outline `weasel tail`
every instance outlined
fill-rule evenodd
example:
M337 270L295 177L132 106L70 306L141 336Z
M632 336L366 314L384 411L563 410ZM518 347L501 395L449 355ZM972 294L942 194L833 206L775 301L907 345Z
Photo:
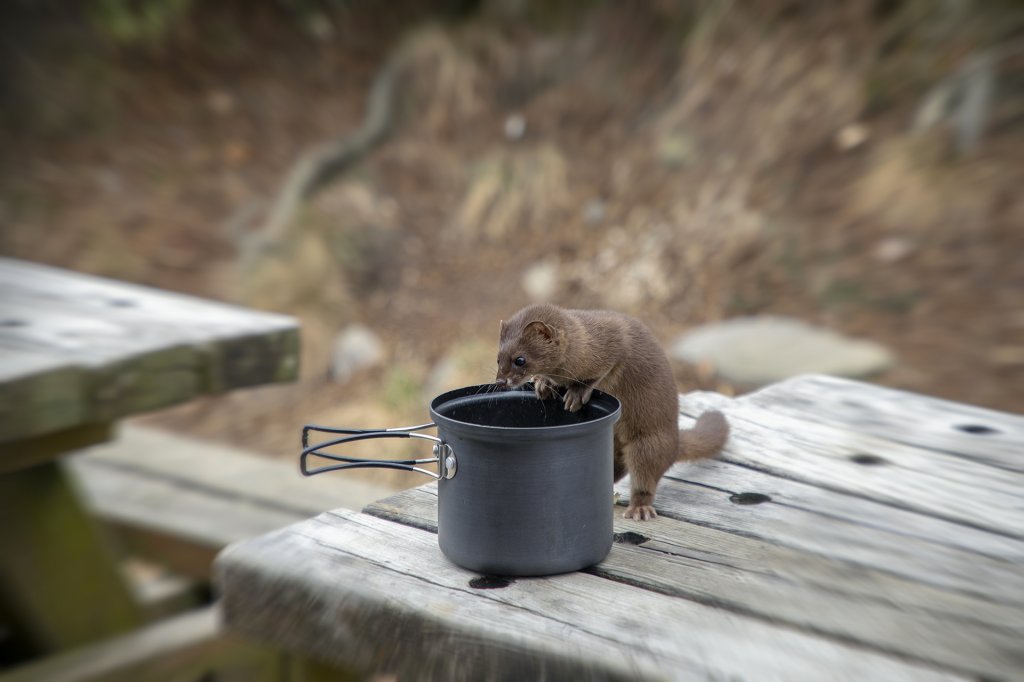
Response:
M724 447L730 432L730 427L724 415L718 411L709 411L700 415L693 428L680 431L680 445L679 460L695 460L713 457Z

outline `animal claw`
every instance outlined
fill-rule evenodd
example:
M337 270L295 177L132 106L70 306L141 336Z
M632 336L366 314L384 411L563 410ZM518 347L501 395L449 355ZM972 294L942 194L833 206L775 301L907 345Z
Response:
M623 515L625 518L640 521L644 521L651 520L657 517L657 513L652 505L629 505Z
M594 388L588 387L580 388L574 387L567 390L564 400L564 408L571 412L577 412L589 401Z

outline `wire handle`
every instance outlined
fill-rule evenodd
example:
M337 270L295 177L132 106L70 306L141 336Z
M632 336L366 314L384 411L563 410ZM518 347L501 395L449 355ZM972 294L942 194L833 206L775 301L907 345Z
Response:
M358 468L386 468L413 471L431 476L437 479L443 478L452 479L457 471L457 460L450 446L438 437L416 432L436 426L433 422L416 426L387 429L353 429L321 426L310 424L302 428L302 449L300 457L300 471L305 477L327 472ZM325 448L363 440L379 439L380 438L417 438L434 442L431 458L382 460L349 457L321 451ZM309 445L309 435L312 432L339 434L344 436ZM309 467L308 459L311 455L341 463L312 468ZM437 463L438 467L437 473L416 465Z

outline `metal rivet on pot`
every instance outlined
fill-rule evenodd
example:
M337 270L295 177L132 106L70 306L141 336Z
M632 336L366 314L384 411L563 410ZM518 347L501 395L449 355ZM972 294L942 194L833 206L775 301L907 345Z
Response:
M455 476L457 469L457 462L454 453L449 445L442 442L437 442L432 449L433 455L439 464L440 476L446 479L451 479Z

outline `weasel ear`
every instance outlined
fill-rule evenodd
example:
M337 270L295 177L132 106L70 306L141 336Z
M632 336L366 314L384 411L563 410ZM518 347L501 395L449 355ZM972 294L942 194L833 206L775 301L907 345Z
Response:
M555 332L550 326L539 320L534 320L527 325L524 330L527 333L537 336L543 340L549 342L555 338Z
M505 321L500 319L499 324L499 333L500 335L504 334L506 326Z

